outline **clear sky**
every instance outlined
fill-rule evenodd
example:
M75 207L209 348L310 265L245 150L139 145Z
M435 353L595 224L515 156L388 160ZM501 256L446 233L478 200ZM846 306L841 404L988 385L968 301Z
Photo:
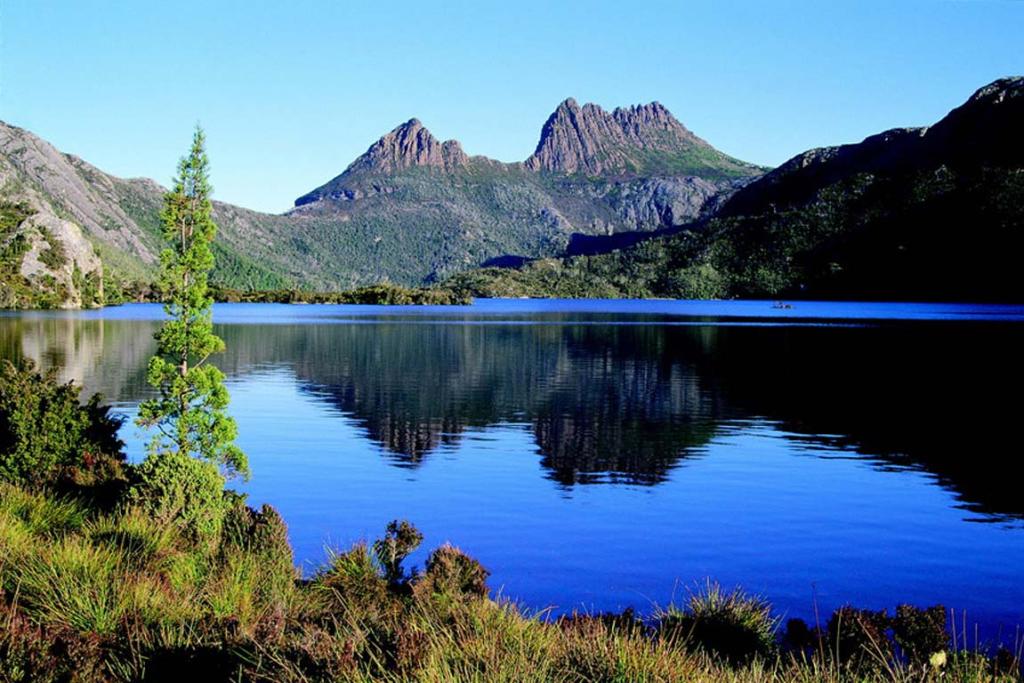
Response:
M533 1L395 2L177 0L173 2L74 0L0 0L0 119L28 129L116 176L151 176L166 185L197 121L207 130L217 199L276 213L290 207L294 198L337 175L378 137L408 118L417 117L440 139L459 138L468 153L521 161L533 151L542 123L559 102L569 96L609 107L660 100L687 126L723 151L749 161L773 166L810 147L854 141L889 127L930 124L985 84L1001 76L1024 73L1024 2L1017 0L887 0L788 2Z

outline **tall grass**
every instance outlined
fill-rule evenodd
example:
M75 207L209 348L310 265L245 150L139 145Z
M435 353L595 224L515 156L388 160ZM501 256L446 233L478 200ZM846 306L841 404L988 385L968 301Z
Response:
M1018 681L1022 641L997 658L977 644L965 646L963 626L938 663L929 650L946 642L935 634L936 613L900 608L891 635L871 635L887 640L857 640L865 631L852 629L858 610L837 612L836 632L808 630L795 646L798 628L781 639L779 624L765 600L709 582L695 589L681 605L669 606L644 622L630 613L615 615L578 614L556 619L486 595L484 568L453 546L436 549L420 573L406 572L400 560L419 537L409 528L394 524L380 543L360 544L332 556L316 576L305 581L296 575L283 522L269 508L258 512L236 505L217 544L199 543L173 526L127 506L104 512L57 496L0 485L0 682L35 681L229 680L234 681L570 681L844 682L863 681ZM862 657L846 657L837 644L856 642Z

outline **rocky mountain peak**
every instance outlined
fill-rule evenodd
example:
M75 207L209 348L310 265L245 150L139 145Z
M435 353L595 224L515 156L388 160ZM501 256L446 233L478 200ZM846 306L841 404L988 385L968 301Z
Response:
M536 151L525 163L531 170L576 174L598 175L604 173L636 173L644 171L647 164L654 155L686 155L695 148L712 148L687 130L660 102L618 108L609 113L597 105L588 103L581 106L571 97L562 102L544 124Z
M652 102L645 105L636 105L616 108L612 113L613 118L624 127L633 127L639 129L643 127L652 127L666 129L678 128L690 133L683 125L675 119L668 109L658 102Z
M469 159L458 142L453 140L441 142L416 118L412 118L383 136L376 142L346 170L346 173L360 172L389 173L413 167L430 167L452 170L465 165Z

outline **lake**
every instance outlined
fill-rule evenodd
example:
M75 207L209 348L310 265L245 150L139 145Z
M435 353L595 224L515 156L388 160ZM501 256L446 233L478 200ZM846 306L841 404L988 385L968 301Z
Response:
M842 604L891 609L899 602L956 607L989 638L1004 637L1024 621L1024 494L1020 474L1024 306L796 302L787 310L766 302L482 301L463 307L217 304L214 321L229 350L217 362L227 374L242 445L254 475L244 486L252 504L272 503L288 521L298 563L310 574L331 549L378 536L390 519L408 518L425 533L425 547L412 558L421 566L427 550L450 540L491 569L491 588L532 608L653 611L710 578L765 596L782 616L812 618ZM0 358L30 357L105 395L126 416L149 391L143 376L162 311L156 305L132 305L95 311L0 313ZM122 431L132 459L142 457L144 436L128 421Z

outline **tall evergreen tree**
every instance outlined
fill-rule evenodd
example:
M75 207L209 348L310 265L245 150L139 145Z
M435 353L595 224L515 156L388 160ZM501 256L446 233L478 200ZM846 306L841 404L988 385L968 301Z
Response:
M137 423L144 427L155 427L158 431L150 443L151 456L172 451L212 463L227 477L248 475L247 458L234 443L238 427L226 411L229 401L223 373L208 361L212 354L224 351L224 342L212 332L212 301L208 289L208 276L215 262L211 249L216 230L212 217L211 190L204 132L197 126L189 154L180 161L173 187L165 196L161 216L164 238L172 245L161 253L160 285L164 295L164 309L170 317L156 335L158 348L148 367L147 380L159 393L158 397L141 403Z

